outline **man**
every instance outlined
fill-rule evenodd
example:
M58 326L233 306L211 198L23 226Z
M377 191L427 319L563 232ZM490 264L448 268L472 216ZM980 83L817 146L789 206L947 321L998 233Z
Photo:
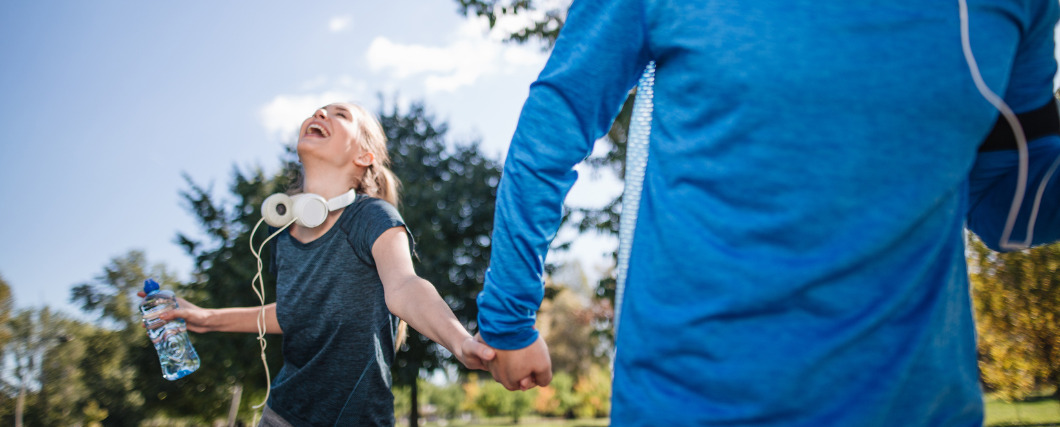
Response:
M543 260L560 221L563 198L577 177L572 167L590 153L594 141L603 135L647 62L656 61L651 144L616 345L612 417L613 425L896 426L981 425L983 416L963 241L965 223L993 247L1025 239L1037 189L1044 188L1033 232L1034 245L1060 239L1060 203L1056 184L1041 187L1060 148L1052 82L1055 74L1054 29L1060 8L1055 0L969 0L967 20L961 18L959 1L826 2L801 0L754 2L655 0L575 0L548 63L531 89L508 153L498 195L491 264L479 302L481 339L499 351L490 369L509 390L549 384L551 376L547 347L532 326L542 295ZM1030 152L1027 192L1016 199L1022 207L1012 227L1005 226L1019 179L1017 138L974 80L979 75L1023 120Z

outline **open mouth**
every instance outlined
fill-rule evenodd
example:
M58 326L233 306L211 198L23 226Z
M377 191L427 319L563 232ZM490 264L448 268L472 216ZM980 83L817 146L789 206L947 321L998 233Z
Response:
M327 138L329 135L326 129L318 124L313 123L309 125L306 130L305 134L308 136L317 136Z

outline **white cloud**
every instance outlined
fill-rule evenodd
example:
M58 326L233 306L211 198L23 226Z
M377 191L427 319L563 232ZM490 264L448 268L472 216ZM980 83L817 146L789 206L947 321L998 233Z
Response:
M431 47L419 45L405 45L395 43L384 37L377 37L371 43L366 53L366 58L372 71L392 70L394 77L403 78L422 73L430 73L453 72L459 65L459 59L455 55L456 48L452 46L446 47Z
M405 44L397 43L385 37L377 37L371 43L365 56L371 71L388 73L393 79L420 78L426 92L452 92L462 87L472 85L482 77L507 72L511 67L542 66L547 56L535 47L503 43L488 31L488 23L483 17L465 20L451 37L449 43L441 45Z
M348 28L352 22L352 17L348 15L338 16L331 19L329 21L328 27L331 32L340 32Z

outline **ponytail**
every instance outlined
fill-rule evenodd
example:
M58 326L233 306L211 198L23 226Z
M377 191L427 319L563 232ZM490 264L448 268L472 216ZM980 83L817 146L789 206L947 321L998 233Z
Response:
M400 201L399 199L400 181L388 167L379 162L379 158L377 155L376 162L369 166L356 189L360 192L384 200L397 207Z

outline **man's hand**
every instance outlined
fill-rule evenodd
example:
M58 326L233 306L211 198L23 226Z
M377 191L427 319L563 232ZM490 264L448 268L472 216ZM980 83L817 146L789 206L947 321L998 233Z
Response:
M536 386L546 386L550 383L552 378L551 361L547 345L540 335L535 342L525 348L514 350L505 350L495 349L496 357L487 364L494 379L503 385L507 390L528 390ZM475 336L478 341L484 342L479 334Z

